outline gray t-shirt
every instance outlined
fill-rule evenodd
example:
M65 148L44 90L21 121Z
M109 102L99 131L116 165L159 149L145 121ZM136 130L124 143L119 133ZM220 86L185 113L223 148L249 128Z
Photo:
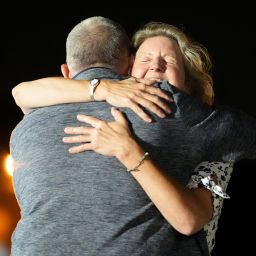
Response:
M81 125L76 118L77 113L92 115L105 120L113 120L110 111L111 106L105 102L92 103L66 104L37 109L26 115L13 131L10 142L11 153L14 159L16 167L13 178L15 193L21 209L21 218L12 237L12 256L36 256L89 255L101 256L140 255L151 256L178 255L209 255L205 235L203 230L192 236L185 236L176 231L163 217L136 181L114 157L108 157L92 152L85 152L73 155L68 154L69 145L62 143L64 127ZM211 143L207 141L204 134L207 125L204 121L211 120L214 110L207 108L201 110L190 118L185 118L187 111L183 112L188 106L187 95L181 97L180 93L166 83L162 83L161 88L170 90L176 101L176 112L163 120L154 115L154 123L145 123L138 116L128 109L122 109L128 117L134 136L160 167L183 184L187 183L197 164L205 157L218 150L210 147ZM76 79L106 78L121 79L109 69L96 68L87 70L79 74ZM198 105L189 103L190 110L196 110ZM182 100L187 104L179 105Z

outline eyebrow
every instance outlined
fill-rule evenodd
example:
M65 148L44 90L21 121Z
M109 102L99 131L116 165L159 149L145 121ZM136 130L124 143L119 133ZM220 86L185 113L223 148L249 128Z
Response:
M163 56L161 55L162 58L166 60L166 59L169 60L174 61L175 63L179 62L177 60L177 56L175 56L175 57L168 54L166 54ZM139 57L150 57L154 56L154 54L149 52L143 52L137 55Z

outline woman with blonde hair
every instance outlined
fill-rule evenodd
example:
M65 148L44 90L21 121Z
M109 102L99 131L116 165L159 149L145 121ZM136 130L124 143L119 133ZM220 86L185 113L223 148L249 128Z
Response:
M172 112L172 117L182 120L188 128L188 132L204 150L202 158L205 162L199 165L187 184L191 190L176 181L180 174L159 168L156 156L151 157L149 152L132 135L127 121L122 113L116 109L111 109L115 122L106 122L90 116L79 115L78 119L82 122L88 123L93 127L69 127L65 129L65 133L75 135L63 138L65 143L82 143L69 149L71 153L79 153L87 150L91 150L104 155L116 157L125 168L130 172L146 193L166 220L177 232L177 239L184 235L189 239L204 227L209 231L207 238L210 252L213 247L213 238L209 228L217 224L222 202L218 197L226 198L225 190L231 174L233 164L243 158L256 158L256 120L242 112L228 109L219 109L212 105L214 96L212 78L210 73L211 67L211 62L207 51L204 47L188 38L180 29L171 25L159 22L152 22L147 24L134 35L133 42L135 53L133 65L131 71L132 78L120 81L114 81L102 79L87 81L62 78L47 78L34 81L21 83L12 90L16 103L26 112L34 108L73 102L106 101L115 107L130 108L143 119L150 122L154 120L156 116L171 118L168 104L169 98L159 92L159 88L173 97ZM212 199L210 191L215 199L212 207ZM151 110L154 114L148 113L146 109Z

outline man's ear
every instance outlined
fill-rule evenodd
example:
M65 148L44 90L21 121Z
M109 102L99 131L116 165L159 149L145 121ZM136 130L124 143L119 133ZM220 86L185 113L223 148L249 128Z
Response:
M68 64L62 64L61 67L61 71L64 78L72 78L72 75L67 65Z

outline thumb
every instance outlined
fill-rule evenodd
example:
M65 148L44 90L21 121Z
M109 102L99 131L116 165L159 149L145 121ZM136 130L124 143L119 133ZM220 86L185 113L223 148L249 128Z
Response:
M119 110L114 107L111 108L111 113L115 120L116 121L118 122L126 125L127 123L127 121L123 113Z

